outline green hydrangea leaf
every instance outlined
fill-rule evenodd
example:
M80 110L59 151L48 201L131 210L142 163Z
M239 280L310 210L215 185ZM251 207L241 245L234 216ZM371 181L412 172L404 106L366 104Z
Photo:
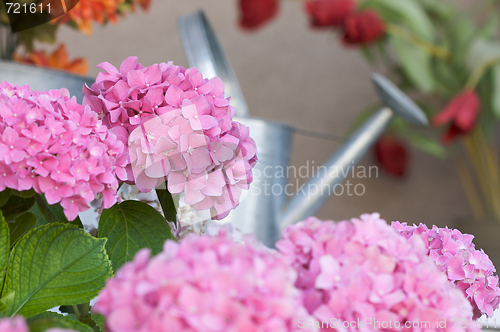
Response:
M10 246L13 247L18 240L24 235L37 225L37 218L33 213L29 212L25 212L17 217L14 221L8 221L8 225L10 229L10 234L11 242Z
M65 223L71 223L79 227L79 228L83 228L82 222L78 216L75 220L70 222L64 214L64 211L60 204L49 205L46 200L44 196L38 194L34 196L37 202L38 210L43 217L45 221L44 223L52 223L56 222ZM37 215L37 211L32 211L38 218L41 215Z
M10 197L11 189L7 188L4 191L0 192L0 207L2 207L6 204Z
M15 297L15 292L5 293L5 291L2 295L2 297L0 299L0 312L2 316L5 316L5 313L10 311L13 306Z
M106 239L97 239L88 234L83 230L73 225L57 223L38 226L21 238L11 251L8 270L3 293L15 292L12 306L6 314L10 315L21 314L28 318L58 305L84 303L95 297L104 285L107 278L112 275L111 265L105 249Z
M99 221L98 232L99 236L107 238L106 248L115 271L125 263L132 260L135 254L142 248L150 248L153 254L157 254L162 250L163 244L167 239L173 239L170 227L161 214L152 207L145 203L138 201L127 200L108 209L103 211Z
M30 332L43 332L51 328L67 329L82 332L93 332L92 328L78 321L73 320L65 316L52 312L45 312L29 318L27 321L29 325Z
M156 191L162 210L165 216L165 219L171 222L176 222L177 214L177 210L171 194L169 193L167 189L161 189L157 188Z
M5 205L1 207L5 220L9 221L10 220L15 220L16 217L31 209L35 202L35 197L23 198L15 195L11 195Z
M20 196L18 197L24 198L28 198L33 196L36 194L34 190L32 189L23 191L19 191L12 189L11 190L11 195Z
M0 212L0 285L3 284L8 262L10 249L10 232L9 227L5 220L1 211Z
M91 313L91 317L93 321L94 321L98 328L100 332L105 332L104 326L105 322L105 317L98 313L92 311Z

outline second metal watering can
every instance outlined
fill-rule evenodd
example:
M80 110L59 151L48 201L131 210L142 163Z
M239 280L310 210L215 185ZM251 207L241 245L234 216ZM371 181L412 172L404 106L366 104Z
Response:
M178 21L181 38L189 65L196 67L207 78L218 76L223 80L227 93L231 98L231 104L236 110L236 120L249 127L251 136L256 142L259 159L253 171L254 178L246 198L223 221L230 222L244 233L252 233L267 246L272 247L280 235L281 231L285 226L303 219L316 213L331 193L333 188L344 180L350 167L354 167L382 133L395 115L400 116L413 123L423 125L428 123L426 116L418 106L389 81L380 75L374 74L372 78L377 92L384 106L355 131L306 184L300 192L287 201L286 189L289 180L284 176L273 176L278 170L288 170L294 127L286 124L261 118L249 117L248 108L235 75L229 65L210 25L203 12L199 11L188 15L180 16ZM334 173L330 170L343 170Z

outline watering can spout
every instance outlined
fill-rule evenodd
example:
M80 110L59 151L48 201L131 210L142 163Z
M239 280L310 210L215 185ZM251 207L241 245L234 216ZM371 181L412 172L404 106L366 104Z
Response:
M281 229L291 224L315 214L327 199L334 191L335 185L341 183L367 151L375 142L396 115L401 117L414 124L427 125L428 121L426 116L420 108L408 97L386 78L377 74L373 74L372 79L377 93L382 101L384 106L370 118L348 138L345 142L329 159L323 166L318 168L318 173L303 186L304 190L299 191L290 201L284 211L280 223Z

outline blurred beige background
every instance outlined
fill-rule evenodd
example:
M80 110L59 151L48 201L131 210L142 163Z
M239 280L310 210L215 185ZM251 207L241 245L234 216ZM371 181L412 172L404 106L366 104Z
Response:
M90 66L89 76L95 76L99 71L93 67L104 60L118 66L126 56L136 55L143 65L172 60L177 65L187 66L177 28L176 18L178 14L189 13L200 8L205 11L238 77L252 115L280 120L303 129L343 136L363 109L377 100L370 81L371 70L359 53L355 50L343 48L337 41L337 35L331 32L311 30L299 1L283 1L280 13L274 21L262 29L251 33L241 31L237 25L238 8L236 0L153 0L149 13L137 12L120 19L118 23L102 27L94 25L94 34L89 37L65 27L59 31L58 39L66 43L71 57L83 56L88 59ZM350 195L332 196L318 214L319 218L339 220L356 216L366 212L379 212L388 221L397 220L410 222L453 226L454 221L472 215L451 162L439 160L411 148L411 168L407 177L401 180L393 178L380 170L378 178L364 179L351 179L352 184L361 183L367 188L363 196ZM292 164L298 167L307 163L321 164L338 148L339 143L317 138L295 135ZM374 155L370 152L361 163L366 166L375 165Z

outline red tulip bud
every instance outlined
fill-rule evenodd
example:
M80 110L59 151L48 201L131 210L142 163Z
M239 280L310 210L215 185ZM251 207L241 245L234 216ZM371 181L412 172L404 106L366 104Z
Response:
M240 17L239 22L241 27L245 29L255 29L261 26L266 23L270 20L277 14L278 10L278 0L240 0L239 4L240 10Z
M310 0L305 3L305 11L309 14L311 25L317 27L338 26L342 25L347 15L354 9L355 5L354 0Z
M351 14L346 17L344 23L344 34L343 41L347 44L359 44L366 45L380 38L385 32L385 27L383 22L377 12L369 10Z
M408 155L407 150L401 142L394 138L386 137L381 137L375 145L376 157L381 166L389 173L395 176L400 177L404 175L407 171Z
M441 112L434 117L433 123L436 127L447 123L451 123L450 127L441 140L445 143L449 143L458 137L471 131L475 124L479 114L480 108L480 101L476 91L469 89L465 89L454 97L445 107Z

